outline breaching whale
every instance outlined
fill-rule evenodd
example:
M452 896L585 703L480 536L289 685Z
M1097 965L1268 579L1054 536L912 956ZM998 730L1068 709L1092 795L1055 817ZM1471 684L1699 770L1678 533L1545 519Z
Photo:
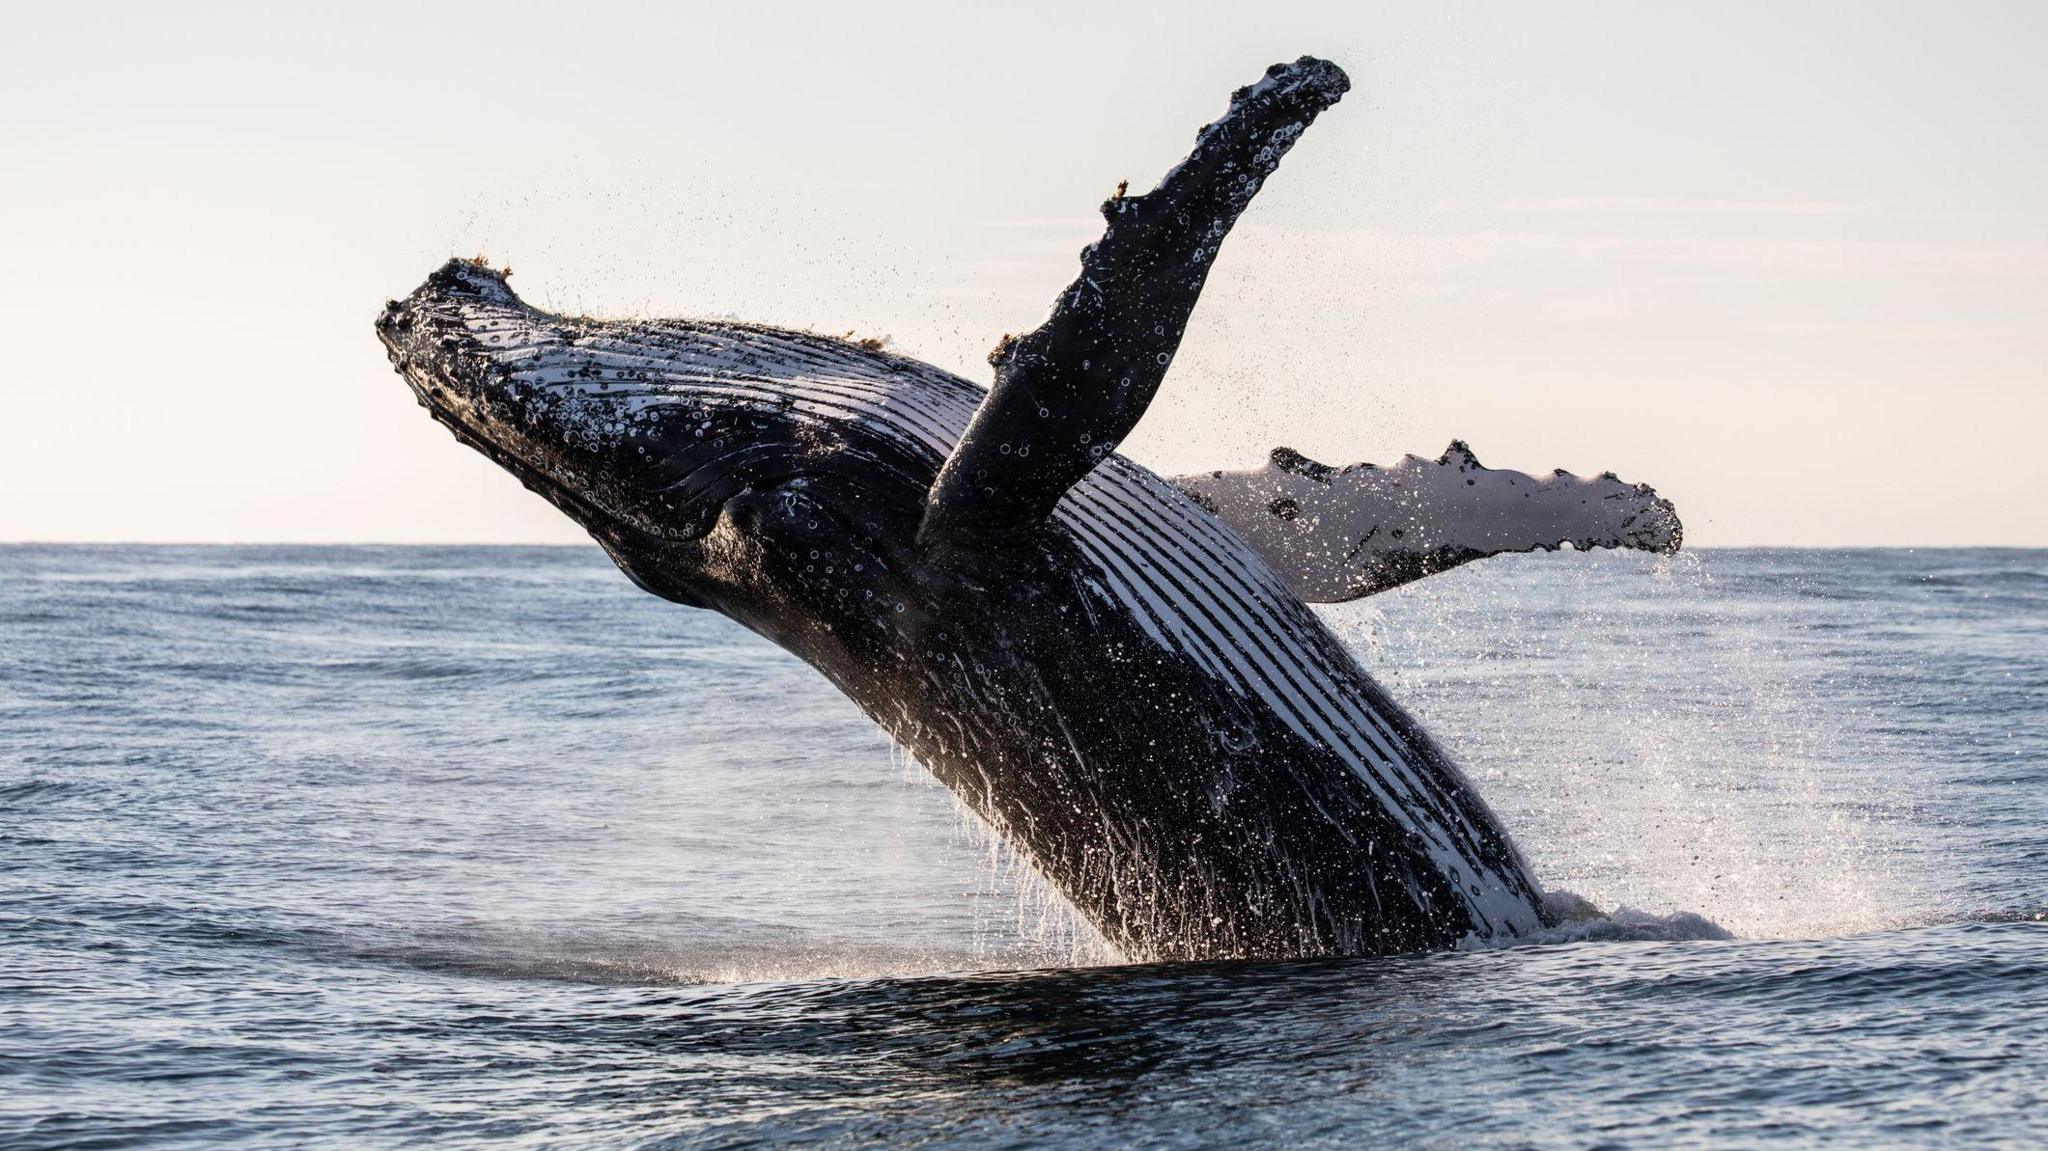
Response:
M377 321L392 361L432 416L580 523L643 590L729 616L822 672L1046 877L1116 947L1135 960L1405 952L1530 931L1545 924L1540 890L1505 831L1460 770L1303 603L1352 598L1498 551L1574 545L1675 549L1680 528L1670 504L1639 484L1485 470L1461 443L1436 459L1334 470L1282 449L1265 469L1164 479L1115 452L1162 382L1221 240L1303 130L1349 88L1336 65L1305 57L1242 89L1152 192L1105 202L1106 229L1041 328L997 346L990 389L876 347L742 323L568 318L530 308L483 263L452 260Z

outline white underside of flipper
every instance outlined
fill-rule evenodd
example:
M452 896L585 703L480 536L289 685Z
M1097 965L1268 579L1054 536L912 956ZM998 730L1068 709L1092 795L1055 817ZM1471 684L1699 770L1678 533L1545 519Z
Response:
M1334 469L1285 448L1275 449L1265 467L1250 471L1219 471L1175 478L1173 482L1227 523L1286 581L1297 596L1311 602L1338 602L1369 595L1475 559L1506 552L1604 547L1673 552L1681 545L1681 526L1672 504L1646 485L1624 483L1609 472L1587 480L1560 470L1547 477L1483 467L1464 443L1456 441L1435 460L1409 455L1388 468L1367 463Z

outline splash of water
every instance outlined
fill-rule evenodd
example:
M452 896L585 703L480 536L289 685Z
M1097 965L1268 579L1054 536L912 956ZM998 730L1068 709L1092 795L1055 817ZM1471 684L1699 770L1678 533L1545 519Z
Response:
M1812 678L1840 674L1826 651L1828 621L1800 604L1769 611L1718 586L1713 557L1691 553L1666 562L1608 555L1506 557L1420 582L1367 604L1327 609L1327 616L1364 659L1461 759L1549 885L1570 888L1607 907L1649 908L1666 916L1689 911L1751 938L1829 935L1893 925L1906 901L1888 829L1911 812L1911 797L1863 768L1899 756L1861 712L1843 713L1817 701L1841 696L1842 684Z
M903 781L935 788L950 797L954 813L954 837L979 853L981 864L973 897L975 913L975 954L980 966L1039 967L1082 967L1121 963L1121 956L1071 905L1034 865L1017 853L982 817L933 777L927 768L905 749L891 741L888 747Z

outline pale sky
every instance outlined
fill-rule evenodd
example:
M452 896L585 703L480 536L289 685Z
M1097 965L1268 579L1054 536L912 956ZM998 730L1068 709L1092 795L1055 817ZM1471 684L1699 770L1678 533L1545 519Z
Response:
M1239 87L1276 60L1322 54L1347 67L1355 88L1304 137L1228 241L1162 395L1126 450L1166 473L1253 464L1281 443L1333 464L1437 453L1455 435L1492 466L1620 472L1675 499L1694 544L2048 545L2048 4L1383 4L1039 5L483 4L461 8L419 1L392 5L9 5L0 57L0 401L0 540L578 541L581 530L427 419L387 363L370 322L450 254L483 254L514 269L513 287L541 306L598 314L719 316L891 338L893 348L987 382L984 354L1002 333L1034 327L1101 225L1092 211L1121 178L1147 189Z

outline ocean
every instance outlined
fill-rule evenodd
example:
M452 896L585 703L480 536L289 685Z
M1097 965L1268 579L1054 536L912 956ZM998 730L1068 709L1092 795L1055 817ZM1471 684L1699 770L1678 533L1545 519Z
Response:
M1348 961L1125 965L818 675L729 622L640 594L593 548L17 546L0 548L0 1148L1342 1147L2037 1146L2048 1136L2048 550L1710 550L1666 560L1604 553L1497 557L1324 615L1460 760L1550 887L1618 913L1514 946Z

